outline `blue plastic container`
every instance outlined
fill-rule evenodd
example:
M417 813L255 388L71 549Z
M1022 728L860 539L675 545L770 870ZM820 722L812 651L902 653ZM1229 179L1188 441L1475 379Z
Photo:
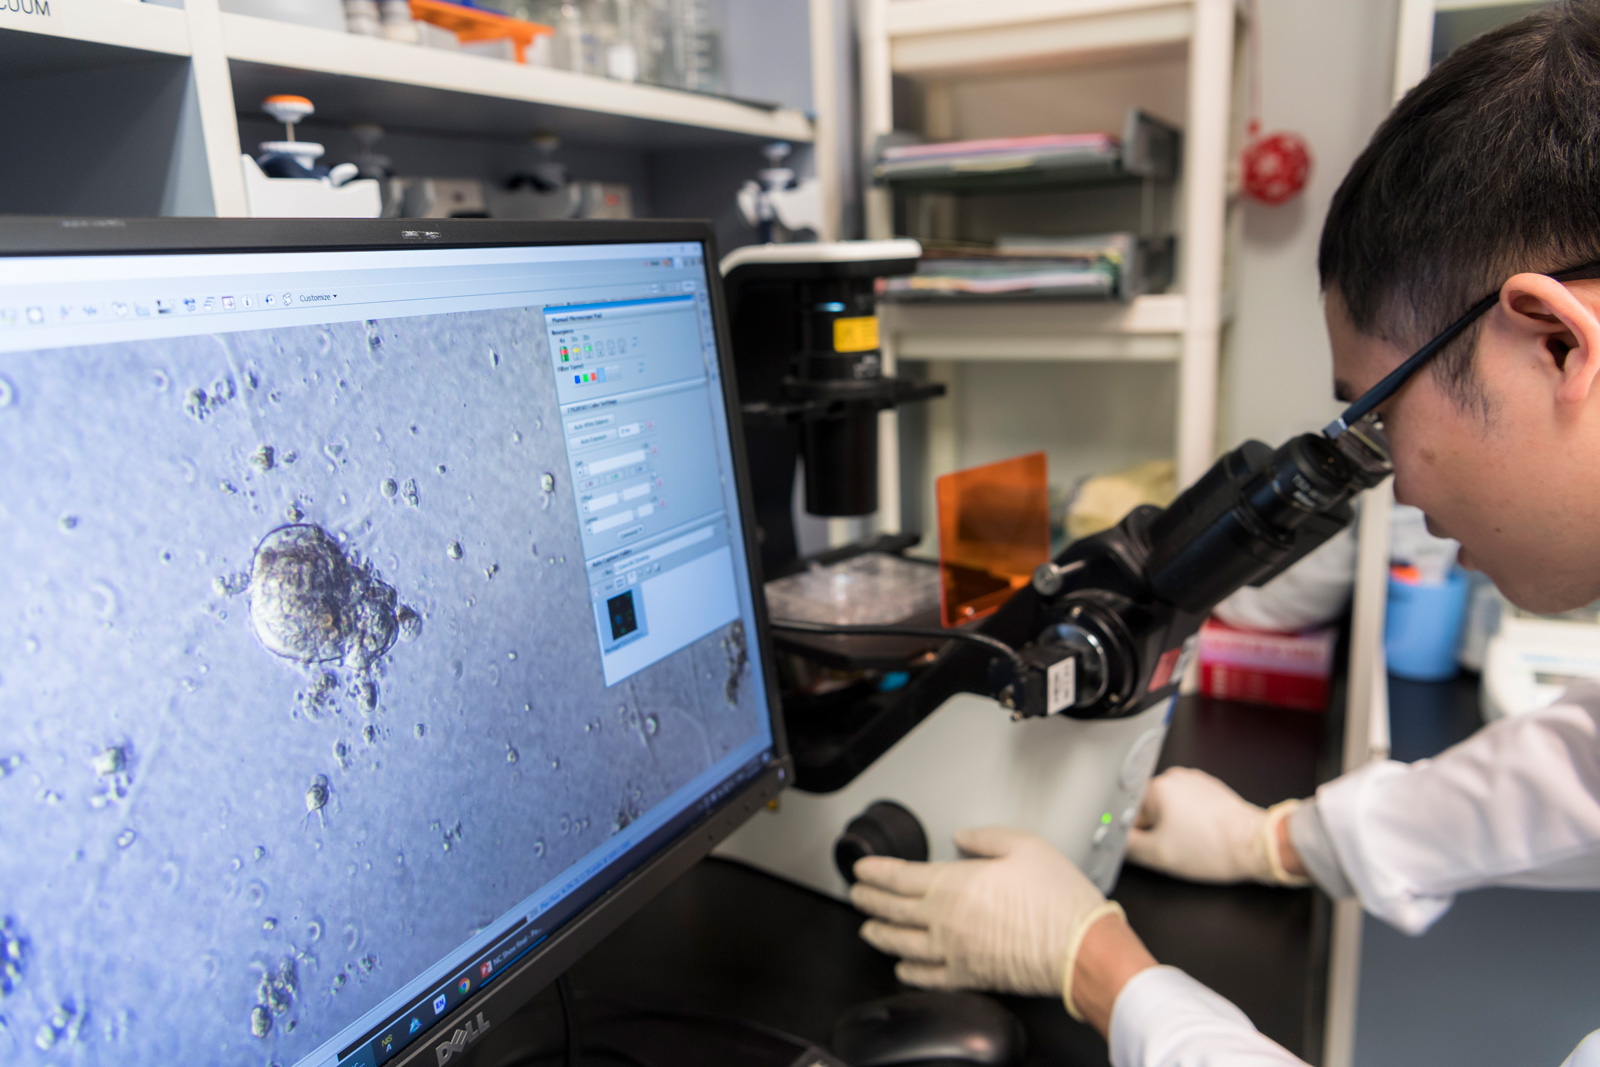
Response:
M1464 619L1469 580L1461 569L1452 569L1445 583L1434 585L1406 583L1391 577L1389 581L1384 640L1388 672L1402 678L1419 681L1437 681L1452 678L1458 672L1457 648Z

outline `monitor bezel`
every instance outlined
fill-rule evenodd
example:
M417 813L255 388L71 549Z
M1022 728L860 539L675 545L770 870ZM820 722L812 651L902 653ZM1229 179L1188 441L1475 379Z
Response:
M504 1022L651 899L694 865L794 780L787 746L762 581L747 457L715 233L709 222L694 220L596 220L540 222L472 219L365 220L13 217L0 220L0 257L93 256L205 253L368 251L678 242L698 242L703 247L738 499L743 516L745 554L752 583L756 644L763 662L774 755L750 783L686 828L677 838L639 864L515 964L498 981L452 1010L384 1067L431 1067L457 1030L484 1019L491 1027ZM471 1064L471 1046L449 1055L453 1063Z

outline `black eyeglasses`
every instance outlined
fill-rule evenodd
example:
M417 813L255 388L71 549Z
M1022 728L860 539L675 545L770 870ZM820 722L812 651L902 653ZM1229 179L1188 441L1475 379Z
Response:
M1323 429L1324 436L1335 441L1347 432L1355 431L1381 447L1382 452L1387 458L1388 449L1377 407L1394 396L1403 385L1441 349L1453 340L1498 302L1500 293L1498 289L1473 305L1465 314L1420 348L1393 371L1349 405L1337 418ZM1600 277L1600 261L1592 261L1581 265L1547 274L1552 279L1565 282Z

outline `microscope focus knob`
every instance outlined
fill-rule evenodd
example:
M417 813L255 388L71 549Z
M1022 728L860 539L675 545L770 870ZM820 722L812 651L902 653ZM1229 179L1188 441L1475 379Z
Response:
M1054 597L1062 592L1067 577L1084 567L1085 563L1081 560L1063 565L1050 561L1040 564L1033 573L1032 582L1034 588L1041 596Z
M892 801L877 801L850 822L834 845L834 857L837 868L848 884L856 881L853 871L856 862L865 856L891 856L912 861L927 861L929 854L927 835L917 817L905 807Z

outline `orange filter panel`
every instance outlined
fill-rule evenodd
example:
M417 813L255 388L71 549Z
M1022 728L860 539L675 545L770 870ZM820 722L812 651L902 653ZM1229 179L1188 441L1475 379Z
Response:
M936 483L943 625L953 627L989 615L1015 591L1030 580L1034 569L1049 558L1050 539L1047 461L1045 453L1039 452L942 476Z

